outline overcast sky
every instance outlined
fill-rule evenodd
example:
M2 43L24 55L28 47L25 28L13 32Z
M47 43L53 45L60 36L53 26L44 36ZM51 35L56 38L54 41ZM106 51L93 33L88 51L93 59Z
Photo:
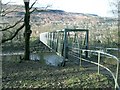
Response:
M69 12L74 12L83 13L87 13L96 14L102 16L110 16L113 14L109 11L111 11L110 2L112 0L38 0L36 4L36 6L44 7L48 5L52 5L51 6L50 8L54 9L58 9L63 10ZM14 4L23 4L23 0L2 0L3 3L5 3L9 1L14 2ZM35 1L36 0L30 0L31 3Z

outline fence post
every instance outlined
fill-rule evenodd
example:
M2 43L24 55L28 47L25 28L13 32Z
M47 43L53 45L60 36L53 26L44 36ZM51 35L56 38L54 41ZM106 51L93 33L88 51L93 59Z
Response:
M50 31L50 46L52 49L52 33Z
M66 28L64 32L64 36L63 49L63 55L64 57L63 62L63 66L65 66L65 60L67 55L66 51L67 53L67 48L66 50L67 44L67 31Z
M117 84L118 75L119 65L119 61L117 61L117 68L116 73L115 84L115 89L116 89L118 85ZM120 90L120 88L118 89Z
M60 33L56 32L57 36L55 37L57 37L56 46L56 52L58 52L58 46L59 34Z
M82 62L81 58L82 60L82 54L81 56L82 52L81 54L82 51L80 51L80 67L81 65L81 60Z
M67 30L65 28L64 35L64 48L63 46L64 50L64 56L66 60L66 54L67 50L66 52L67 42Z
M87 29L86 34L86 38L85 43L86 41L86 48L85 46L86 50L88 50L88 48L89 42L88 44L89 40L89 31ZM85 51L86 53L86 58L88 58L88 51Z
M99 67L100 61L100 52L98 52L98 75L100 72L100 65Z

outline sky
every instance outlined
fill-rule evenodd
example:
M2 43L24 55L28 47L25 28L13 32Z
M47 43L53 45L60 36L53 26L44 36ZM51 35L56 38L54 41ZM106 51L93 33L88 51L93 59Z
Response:
M35 6L42 7L47 7L45 6L50 5L52 6L48 8L52 9L56 9L63 10L69 12L84 13L96 14L100 16L108 16L108 17L112 16L111 10L113 9L110 7L110 2L112 1L108 0L38 0ZM10 2L8 1L13 2L10 4L22 4L23 6L23 0L2 0L3 3ZM30 0L30 3L32 3L36 0Z

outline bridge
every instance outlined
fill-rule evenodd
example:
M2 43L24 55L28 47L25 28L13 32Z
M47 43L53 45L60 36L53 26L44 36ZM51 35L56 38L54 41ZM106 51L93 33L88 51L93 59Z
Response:
M103 50L104 49L98 48L97 50L94 48L90 48L89 43L89 30L85 29L64 29L62 30L57 30L52 32L48 32L42 33L40 35L40 41L42 42L54 52L62 58L63 58L63 61L61 65L63 66L68 62L74 62L80 65L81 66L85 66L85 65L90 67L94 67L94 69L97 69L98 75L103 68L104 70L104 74L109 72L109 76L110 74L114 80L115 85L115 89L118 88L120 90L120 88L118 84L118 77L119 65L120 61L118 57L114 55L110 54L105 51L109 50L113 50L118 52L119 54L120 52L120 50L117 48L107 48ZM105 65L107 64L106 62L109 62L109 63L108 67ZM110 60L108 61L106 59L106 58ZM112 62L113 60L113 63L110 63L110 62Z

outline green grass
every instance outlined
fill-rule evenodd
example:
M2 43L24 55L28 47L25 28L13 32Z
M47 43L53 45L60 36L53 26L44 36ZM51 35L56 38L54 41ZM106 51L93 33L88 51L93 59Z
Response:
M49 66L42 64L38 61L37 62L33 61L25 61L21 63L19 63L19 60L11 59L12 60L4 59L3 57L3 74L2 78L3 84L2 84L4 88L62 88L60 87L65 88L69 87L72 88L114 88L114 84L113 84L112 80L108 79L108 77L101 74L99 76L97 73L89 72L88 74L87 69L87 68L80 67L76 65L67 65L64 67L55 67Z

